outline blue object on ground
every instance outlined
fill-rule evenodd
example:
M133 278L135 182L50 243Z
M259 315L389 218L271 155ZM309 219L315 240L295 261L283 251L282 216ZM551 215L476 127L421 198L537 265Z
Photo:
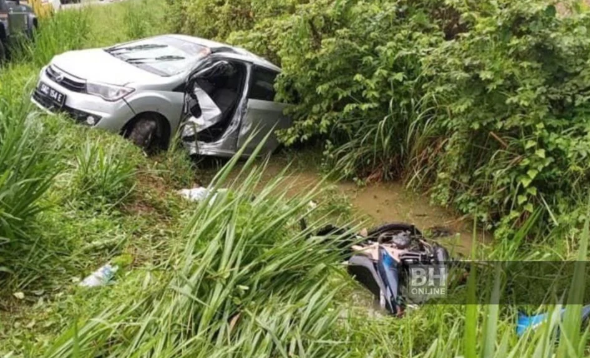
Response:
M383 247L379 247L379 257L377 265L377 269L386 288L386 292L383 292L386 300L386 307L391 313L396 314L398 307L398 293L399 287L397 262Z
M538 314L539 315L528 316L522 313L518 314L516 332L519 337L525 333L527 329L535 329L541 324L548 318L548 313ZM582 323L587 320L590 316L590 305L587 305L582 308ZM562 309L560 314L562 319L566 308Z

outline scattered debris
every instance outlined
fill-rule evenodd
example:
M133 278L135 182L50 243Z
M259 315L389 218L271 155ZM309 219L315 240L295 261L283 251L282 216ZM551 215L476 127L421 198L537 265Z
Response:
M238 312L237 314L236 314L230 319L229 330L231 332L237 323L241 315L242 314Z
M17 298L17 299L21 300L25 298L25 296L23 292L16 292L12 294L15 295L13 296Z
M119 267L115 265L115 266L110 264L106 264L85 278L79 285L83 287L97 287L107 285L113 278Z
M178 191L179 194L188 200L193 201L200 201L205 200L209 193L209 189L202 187L198 187L196 188L186 189L182 189Z
M197 188L186 189L182 189L178 191L179 195L190 201L195 201L199 202L207 199L212 192L212 190L208 188L202 187L195 187ZM214 202L216 198L217 194L223 193L227 192L227 189L218 189L213 195L212 199L210 203Z
M519 313L517 320L517 325L516 330L517 336L522 337L528 329L534 330L536 329L549 318L549 314L545 313L529 316L528 316L523 313ZM586 324L590 318L590 305L587 305L582 308L581 315L581 320L582 324ZM562 320L565 313L565 308L562 308L560 314Z

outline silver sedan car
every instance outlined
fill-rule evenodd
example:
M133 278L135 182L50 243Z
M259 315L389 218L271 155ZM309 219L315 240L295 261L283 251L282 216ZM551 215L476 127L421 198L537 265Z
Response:
M148 151L166 147L178 132L190 154L229 157L243 148L243 155L248 156L266 135L270 134L263 147L269 153L279 145L274 130L288 128L292 123L283 113L284 104L275 102L274 81L280 70L277 66L243 49L199 38L181 35L162 35L101 49L91 49L67 52L56 56L42 69L38 83L31 100L41 108L52 113L66 112L78 122L124 135Z

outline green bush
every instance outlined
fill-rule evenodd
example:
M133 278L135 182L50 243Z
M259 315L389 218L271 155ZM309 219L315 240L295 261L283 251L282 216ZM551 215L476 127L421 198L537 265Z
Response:
M437 25L419 18L424 17L424 7L410 8L401 13L399 4L394 2L367 3L352 1L335 2L317 1L300 7L297 13L284 19L276 31L277 39L267 47L276 48L283 70L278 86L280 98L295 105L288 110L295 120L295 126L282 135L287 145L319 137L326 138L329 159L347 175L365 177L379 171L384 178L391 178L402 173L404 161L410 146L406 140L412 120L420 116L424 106L420 98L423 82L420 61L443 39Z
M47 189L56 171L54 167L55 163L43 149L43 139L40 133L35 132L35 126L30 123L38 118L32 116L26 120L22 118L10 118L0 113L0 237L4 240L24 235L28 219L40 210L39 199Z
M439 151L423 155L417 165L429 171L426 181L434 184L434 197L440 202L454 204L459 210L476 214L485 222L501 221L503 228L523 223L536 208L547 208L546 220L553 214L555 224L572 223L583 220L583 216L574 218L569 215L579 196L587 190L590 167L588 160L590 145L588 114L590 110L589 89L590 38L586 35L590 25L589 14L574 11L567 17L558 17L555 7L539 1L504 2L498 8L457 5L470 29L456 41L449 42L437 48L424 62L424 72L430 79L426 90L437 99L438 110L434 117L434 138L444 142ZM431 149L435 141L426 141ZM421 153L430 149L422 148Z
M168 24L173 31L178 31L210 39L224 40L234 31L251 29L257 22L267 18L275 18L280 15L294 12L297 4L309 2L305 0L240 0L236 1L200 0L191 1L179 0L168 0Z

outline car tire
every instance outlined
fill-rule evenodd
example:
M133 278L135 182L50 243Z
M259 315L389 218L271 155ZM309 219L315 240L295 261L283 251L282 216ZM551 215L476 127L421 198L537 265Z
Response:
M29 28L28 33L28 39L33 42L35 42L36 38L35 34L38 32L38 22L36 18L34 20L33 18L32 26Z
M158 120L146 116L138 118L131 126L127 133L128 133L127 138L133 143L144 150L146 152L151 154L156 151L159 146L158 133Z
M0 64L2 64L6 59L7 55L5 45L1 40L0 43Z

